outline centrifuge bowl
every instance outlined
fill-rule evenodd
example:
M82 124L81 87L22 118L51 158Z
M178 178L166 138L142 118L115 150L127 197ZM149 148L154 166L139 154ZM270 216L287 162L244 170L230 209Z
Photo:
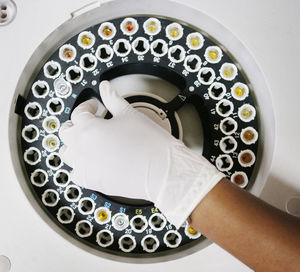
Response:
M70 38L80 31L100 22L124 16L151 15L160 16L190 25L194 28L198 27L202 32L206 32L211 39L215 40L229 51L233 59L237 60L252 89L252 96L254 96L257 108L260 113L259 127L260 139L256 166L252 175L252 179L256 181L248 190L255 195L259 195L262 190L268 175L272 159L275 139L275 125L270 92L263 75L253 57L241 42L228 30L213 19L199 11L175 2L167 1L151 0L139 1L130 0L126 1L115 1L104 3L97 7L93 4L91 10L87 7L83 9L84 13L77 11L73 13L71 18L63 24L46 38L36 50L26 65L17 85L10 111L9 120L9 134L11 155L15 171L19 182L25 194L30 202L41 217L58 233L64 238L86 251L102 257L119 261L139 263L160 262L178 258L183 256L188 255L205 247L211 243L207 239L198 244L197 241L181 247L177 250L173 250L172 254L156 253L150 255L145 258L140 258L138 254L130 258L124 255L113 255L103 251L101 252L68 234L64 231L47 215L47 211L41 207L27 183L26 178L25 171L22 160L23 156L20 146L20 139L18 134L21 124L20 118L15 112L16 102L19 95L26 97L30 88L29 83L33 80L44 63L49 57L58 44Z

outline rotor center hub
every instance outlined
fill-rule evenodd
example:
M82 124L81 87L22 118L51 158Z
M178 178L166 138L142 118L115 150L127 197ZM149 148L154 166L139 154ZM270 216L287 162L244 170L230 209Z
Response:
M133 95L126 98L131 105L140 112L144 114L153 121L161 127L167 131L175 137L181 140L183 135L182 131L182 127L180 119L177 113L168 111L167 105L167 101L159 96L153 94L147 93L143 93L143 95Z
M171 133L171 125L166 113L165 112L165 111L161 109L154 105L148 103L140 102L136 102L138 103L133 103L132 106L145 115L157 124L166 130L170 133Z

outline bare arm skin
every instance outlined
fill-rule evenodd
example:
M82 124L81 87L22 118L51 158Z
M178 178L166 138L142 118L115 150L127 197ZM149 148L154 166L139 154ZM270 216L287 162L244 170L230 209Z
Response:
M230 253L251 268L258 272L300 272L300 219L283 212L271 206L263 201L239 188L224 178L216 185L198 205L191 214L190 219L190 225Z

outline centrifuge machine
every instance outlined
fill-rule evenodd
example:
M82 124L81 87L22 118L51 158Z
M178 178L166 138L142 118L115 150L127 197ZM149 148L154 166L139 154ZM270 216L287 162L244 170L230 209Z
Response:
M297 159L299 129L297 100L296 65L299 55L296 49L299 41L293 3L271 3L222 1L148 1L70 1L45 3L23 2L5 0L0 3L1 71L2 80L1 119L3 125L1 139L2 154L1 159L1 211L3 215L1 222L0 271L73 271L107 269L114 271L124 269L148 271L179 270L187 267L192 271L252 271L186 223L177 230L153 204L147 201L110 196L78 186L70 178L71 168L61 160L58 149L63 144L58 135L59 128L70 116L74 108L84 101L93 98L99 102L98 116L109 119L112 115L105 109L98 91L100 80L109 80L133 107L142 112L192 149L202 154L236 185L295 215L299 215L299 193Z

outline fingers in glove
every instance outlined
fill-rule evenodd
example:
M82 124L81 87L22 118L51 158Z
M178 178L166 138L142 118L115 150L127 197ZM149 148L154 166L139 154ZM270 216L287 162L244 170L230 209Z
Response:
M104 105L113 116L116 116L121 114L125 112L128 108L132 108L128 102L122 97L121 97L109 82L105 80L100 83L99 88L100 95L104 104Z
M63 145L59 150L59 154L64 163L73 168L74 166L73 160L74 156L72 156L70 149L65 145Z
M73 182L77 185L81 187L85 187L86 189L86 184L84 179L80 171L76 170L75 170L73 169L70 174L70 178L72 182ZM76 169L76 167L74 168Z
M59 132L59 138L66 144L75 136L73 135L72 137L73 132L72 127L73 129L73 122L72 124L71 120L68 120L60 127Z
M73 111L71 115L71 119L72 123L76 125L76 124L88 121L89 120L92 118L95 118L95 115L98 109L98 103L96 99L91 99L82 103L76 107Z

